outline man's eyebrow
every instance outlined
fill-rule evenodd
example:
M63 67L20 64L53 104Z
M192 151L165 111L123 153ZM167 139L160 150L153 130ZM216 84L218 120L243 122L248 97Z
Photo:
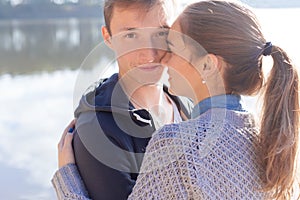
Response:
M139 28L131 27L124 27L119 30L121 31L129 31L138 29Z
M166 25L162 25L164 26L161 26L161 28L168 29L170 29L170 26Z
M121 27L123 28L119 29L119 31L129 31L142 29L143 28L131 27ZM167 25L165 25L158 28L166 29L170 29L171 28ZM146 28L148 27L143 27ZM155 28L154 26L153 28Z

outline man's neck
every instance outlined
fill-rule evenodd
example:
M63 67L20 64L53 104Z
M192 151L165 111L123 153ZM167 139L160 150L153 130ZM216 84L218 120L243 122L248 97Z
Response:
M159 105L162 106L166 103L165 98L165 94L163 90L163 86L161 85L147 85L138 88L131 93L129 97L131 102L135 105L136 108L142 108L149 109L149 110Z
M142 86L128 93L128 91L125 91L134 107L138 109L147 109L151 114L157 126L161 126L168 123L172 123L174 119L173 118L173 106L170 100L167 96L163 90L163 86L161 83L160 85L156 84L157 85L148 85Z
M149 86L144 86L136 90L131 97L131 101L135 107L139 108L138 107L147 109L151 114L157 127L161 127L165 124L172 123L174 119L173 115L174 112L172 103L163 90L163 86L161 85L147 85Z

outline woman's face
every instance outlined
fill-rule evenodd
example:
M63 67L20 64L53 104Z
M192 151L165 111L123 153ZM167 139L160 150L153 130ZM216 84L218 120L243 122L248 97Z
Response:
M183 35L181 29L180 24L177 20L172 26L168 37L168 41L170 52L162 59L162 63L168 67L169 80L170 86L170 92L176 95L185 96L195 99L197 91L199 91L199 85L201 84L202 80L199 70L194 66L197 65L201 62L201 57L197 57L195 51L192 39L189 42L189 38Z

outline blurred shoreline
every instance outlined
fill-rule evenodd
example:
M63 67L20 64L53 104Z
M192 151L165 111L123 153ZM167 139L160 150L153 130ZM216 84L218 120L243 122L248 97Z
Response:
M86 18L82 19L74 18L64 18L62 19L44 19L30 20L32 19L20 20L17 19L0 21L0 75L7 74L15 75L22 74L41 73L45 71L50 72L65 69L75 70L79 68L84 59L94 47L102 41L101 32L101 27L103 24L102 18ZM105 57L105 53L103 53L103 57Z
M56 1L50 0L20 0L18 5L13 5L14 0L0 0L0 20L13 19L49 19L72 18L103 18L103 4L104 0L78 0L73 2L66 0L60 1L64 3L60 4L54 3ZM251 7L256 8L300 8L300 0L291 0L287 1L279 0L239 0L244 3L245 3ZM180 5L182 6L188 3L195 2L198 0L180 0Z

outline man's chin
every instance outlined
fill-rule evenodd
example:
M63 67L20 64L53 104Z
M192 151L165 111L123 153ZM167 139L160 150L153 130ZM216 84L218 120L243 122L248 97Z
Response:
M137 79L136 80L141 86L154 85L162 84L161 77L161 76L156 78L150 77L140 77Z
M139 83L148 84L156 84L160 82L163 76L163 69L162 67L158 67L160 68L152 69L140 70L136 72L135 78Z

